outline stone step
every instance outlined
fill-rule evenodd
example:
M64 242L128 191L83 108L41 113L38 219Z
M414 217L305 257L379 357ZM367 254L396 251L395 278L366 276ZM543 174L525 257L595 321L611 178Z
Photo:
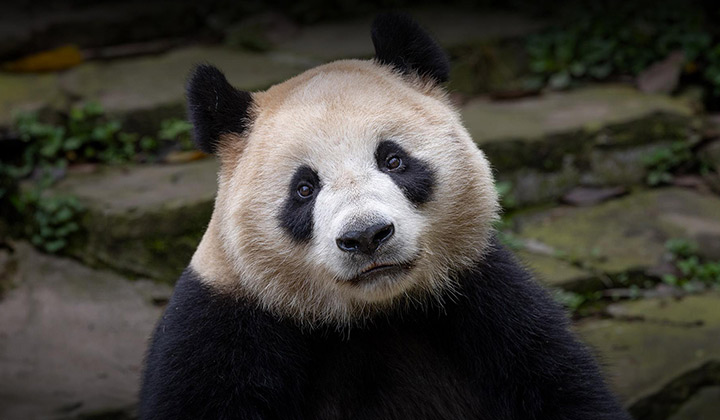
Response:
M0 269L0 275L8 276L13 288L0 298L0 419L58 419L97 418L130 419L135 409L142 363L148 339L165 302L171 293L170 287L146 280L130 282L114 273L91 269L75 261L41 254L25 243L14 243L14 251L3 263L12 267L11 271Z
M699 126L689 102L663 95L644 94L629 86L621 85L599 85L567 92L550 93L537 97L512 101L498 102L480 98L471 101L462 108L463 119L473 138L486 153L497 172L499 179L512 182L513 187L511 196L519 204L528 204L556 199L573 187L581 184L598 186L639 184L643 182L647 172L642 159L655 149L674 141L690 139Z
M463 45L524 37L545 27L544 22L514 13L492 12L483 13L470 10L465 11L431 7L413 10L409 12L417 21L433 35L444 48L451 49ZM300 29L298 34L279 43L276 47L278 51L286 52L297 56L313 58L322 61L329 61L346 58L370 58L375 54L370 38L370 29L373 16L367 16L362 18L349 21L311 25Z
M86 209L81 221L83 232L75 238L66 252L93 266L108 267L126 274L152 278L173 283L189 262L211 216L216 190L217 163L213 158L180 165L143 165L131 167L107 167L95 173L69 176L58 184L51 193L76 196Z
M11 126L16 113L37 111L43 109L50 109L55 110L68 108L68 99L63 93L60 88L58 75L54 74L32 75L21 75L9 74L0 72L0 131Z
M720 385L716 386L709 386L702 389L682 406L669 420L713 420L717 419L720 412Z
M628 407L636 420L666 419L703 386L720 385L720 294L714 292L709 294L688 296L682 299L652 299L612 305L608 308L611 317L607 319L583 321L576 326L579 333L597 352L607 372L610 383ZM684 410L699 410L699 406L706 407L717 406L717 401L690 401ZM703 393L696 396L700 399L706 397ZM711 388L710 395L716 395ZM672 417L679 420L685 417Z
M529 241L531 246L517 252L520 256L542 280L551 285L575 291L590 290L608 286L613 283L618 275L635 273L643 275L663 262L663 256L666 252L665 243L668 239L685 238L697 243L700 255L713 260L720 260L720 197L677 187L668 187L641 191L591 207L579 207L563 206L521 214L513 220L515 235L522 241ZM532 248L539 248L537 244L541 244L544 252L536 252Z
M11 124L11 110L30 110L45 108L55 111L66 109L71 102L98 100L110 114L121 118L127 127L154 134L162 118L184 116L184 85L190 71L196 64L209 63L221 68L236 87L245 90L261 90L321 63L342 58L369 58L374 55L370 34L371 16L344 22L312 25L299 28L299 33L280 42L268 54L253 53L222 46L190 46L156 56L139 57L106 61L92 61L58 74L18 76L0 72L0 129ZM442 9L420 9L412 13L433 32L444 47L451 49L459 45L490 40L521 37L541 28L543 24L516 14L502 13L483 14ZM8 85L13 89L2 89Z
M120 119L127 130L155 134L163 118L185 117L185 85L191 69L202 63L212 63L225 71L230 82L243 90L261 90L297 74L317 63L273 54L264 55L245 52L223 47L210 47L194 46L175 50L156 56L139 57L106 61L89 62L61 73L16 75L0 72L0 129L11 125L14 112L44 110L51 112L63 111L75 102L95 101L101 104L109 116Z
M154 133L162 119L172 117L183 117L185 113L185 84L191 70L200 63L210 63L223 70L231 83L240 89L252 91L265 89L278 82L293 76L318 63L307 60L292 58L276 54L259 54L240 51L224 47L196 46L176 50L157 56L123 59L106 62L90 62L61 74L58 81L62 90L69 97L98 101L110 115L120 118L128 129Z

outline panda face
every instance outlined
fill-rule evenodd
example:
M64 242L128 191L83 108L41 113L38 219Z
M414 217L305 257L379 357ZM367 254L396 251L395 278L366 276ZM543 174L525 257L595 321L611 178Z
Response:
M309 322L328 321L350 323L365 319L374 312L400 303L423 304L453 292L453 274L481 259L497 214L497 201L490 169L481 151L475 146L441 90L418 80L413 82L389 68L371 61L347 60L321 66L263 92L254 94L252 124L246 136L224 136L218 155L222 163L214 217L192 265L213 286L253 296L266 308ZM218 270L218 260L224 261L222 270Z
M428 225L422 205L431 199L434 182L434 174L428 163L413 157L396 142L379 138L351 140L331 158L316 156L312 165L302 164L291 178L283 207L277 221L296 244L308 246L308 263L316 262L332 275L336 285L361 299L371 301L392 295L395 288L403 286L403 279L411 274L421 253L419 242Z

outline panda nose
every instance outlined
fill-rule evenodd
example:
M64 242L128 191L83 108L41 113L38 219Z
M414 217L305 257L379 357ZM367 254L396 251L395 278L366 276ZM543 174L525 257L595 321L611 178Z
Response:
M363 230L355 230L346 232L336 239L337 246L343 251L353 253L357 253L372 254L378 249L380 245L390 239L394 234L394 225L391 223L379 223L371 226Z

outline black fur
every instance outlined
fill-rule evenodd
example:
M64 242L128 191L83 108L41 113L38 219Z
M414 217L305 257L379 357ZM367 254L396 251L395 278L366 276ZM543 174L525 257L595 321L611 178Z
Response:
M386 140L379 144L375 154L375 158L379 169L388 174L395 183L403 192L408 199L415 204L421 204L425 203L431 199L435 180L434 172L429 165L421 160L411 156L399 145L392 141ZM401 158L402 164L398 169L392 171L386 170L386 163L388 158L394 156Z
M289 233L292 238L298 241L306 241L311 238L313 231L313 214L315 199L321 188L321 185L317 173L308 166L302 166L297 169L292 178L289 185L288 196L285 201L279 217L281 226ZM306 183L312 186L314 190L312 196L305 198L298 195L297 188L300 183Z
M211 154L216 152L217 144L220 135L224 133L243 133L248 125L248 114L252 101L252 97L250 93L238 90L231 86L221 71L210 65L201 65L195 68L190 78L187 86L188 116L194 127L194 140L197 147L204 152Z
M190 270L184 273L157 329L147 359L141 395L140 419L367 419L600 420L630 420L604 384L598 368L586 348L573 337L562 309L536 284L507 251L495 243L482 264L460 277L461 296L447 303L444 310L411 311L379 318L366 327L353 329L348 336L337 332L333 327L304 331L287 321L281 321L247 301L213 295Z
M393 66L405 74L415 73L432 78L439 83L446 82L449 77L450 67L448 57L434 39L426 32L410 17L401 13L388 13L379 15L374 21L371 30L372 41L375 48L376 59L379 63Z

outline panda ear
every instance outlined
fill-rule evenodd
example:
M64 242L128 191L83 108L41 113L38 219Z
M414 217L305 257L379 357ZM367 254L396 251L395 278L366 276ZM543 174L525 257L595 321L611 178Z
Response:
M238 90L231 86L222 72L213 66L207 65L200 65L195 68L190 77L187 86L188 116L194 128L194 140L197 147L205 153L212 154L216 152L220 135L226 133L242 133L247 129L248 123L247 119L252 100L251 93Z
M432 78L438 83L447 82L449 75L449 62L446 54L433 38L415 21L407 15L402 13L384 13L376 17L372 25L371 36L376 54L376 59L379 63L393 66L405 74L415 73Z

